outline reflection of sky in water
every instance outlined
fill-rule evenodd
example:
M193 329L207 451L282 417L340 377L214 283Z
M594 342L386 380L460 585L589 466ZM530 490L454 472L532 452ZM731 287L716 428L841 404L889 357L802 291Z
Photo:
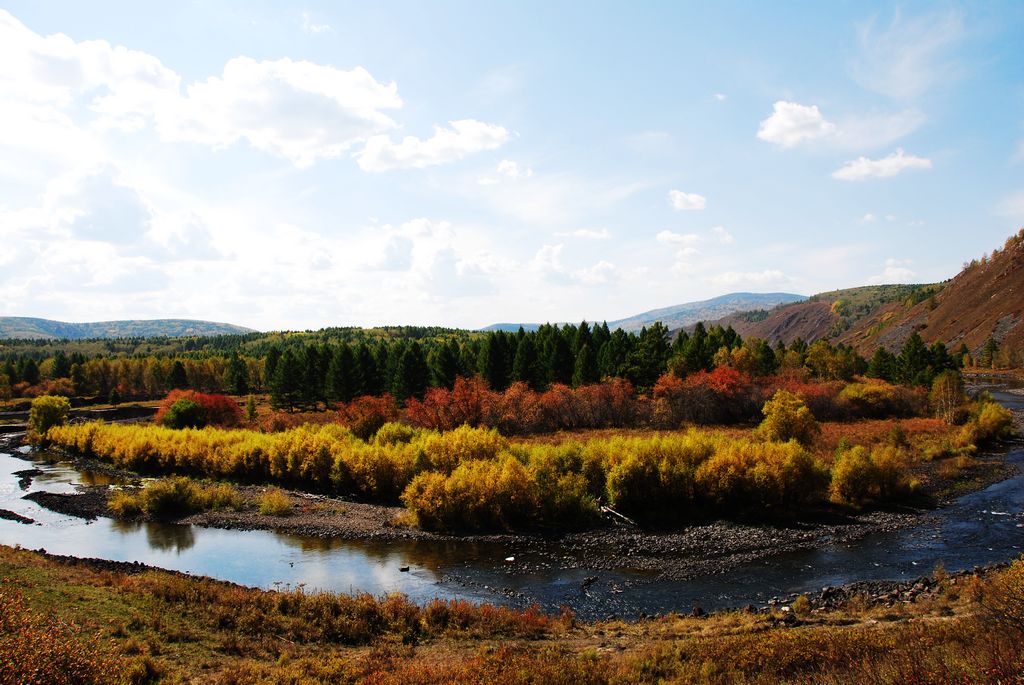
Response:
M80 477L68 465L35 463L0 453L0 507L34 519L44 525L26 525L0 519L0 542L60 554L144 563L265 588L294 587L380 595L400 590L421 603L436 597L460 597L477 601L507 602L506 590L514 591L551 610L564 603L573 606L584 617L674 610L685 611L697 603L707 608L765 602L769 597L865 579L906 579L928 574L940 559L949 572L1013 558L1024 548L1024 475L964 497L910 529L869 537L852 545L834 545L745 564L724 575L700 577L684 582L665 582L638 573L559 568L558 559L572 562L575 553L550 542L545 556L521 552L503 545L455 542L318 540L261 531L230 531L169 524L119 522L103 518L92 523L48 511L21 497L31 491L72 492ZM46 471L23 492L12 474L35 466ZM544 569L512 574L503 558L544 562ZM998 400L1024 404L1024 397L994 391ZM1018 467L1024 462L1024 450L1010 455ZM585 590L581 581L590 575L599 579ZM452 580L453 575L469 583L464 585Z

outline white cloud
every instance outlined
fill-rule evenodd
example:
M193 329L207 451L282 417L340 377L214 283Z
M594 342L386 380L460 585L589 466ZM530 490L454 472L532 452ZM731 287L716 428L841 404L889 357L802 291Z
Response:
M605 228L599 229L579 229L569 232L559 232L555 235L562 237L573 237L590 240L607 240L612 237L611 233Z
M248 57L236 57L226 63L222 75L188 86L185 96L157 114L157 130L164 139L202 143L217 148L225 148L244 138L254 148L287 158L298 168L310 167L318 158L338 158L353 145L380 131L394 128L395 122L380 110L402 107L396 84L380 84L362 67L346 70L290 59L258 62Z
M333 32L331 26L325 23L318 23L313 20L311 12L307 11L303 11L301 17L302 18L301 25L302 30L308 34L314 35Z
M696 234L682 234L666 230L661 230L656 236L657 241L664 244L683 245L691 245L699 241L700 237Z
M435 133L431 138L423 140L409 135L396 144L388 135L373 136L367 142L365 148L356 155L359 165L364 171L379 172L397 169L422 168L457 161L471 154L500 147L508 140L509 132L503 127L474 120L467 119L449 122L451 128L435 127Z
M837 124L833 141L837 147L854 150L886 146L908 135L919 128L926 121L926 117L919 110L910 109L894 113L876 112L844 118Z
M703 210L706 206L706 198L696 193L689 193L678 190L670 190L668 194L669 201L672 207L677 210Z
M873 223L877 221L877 218L875 214L869 212L863 215L860 220L861 223Z
M722 102L726 100L727 99L727 95L722 93L715 93L713 96L716 101Z
M802 142L832 135L836 129L835 123L827 122L816 105L808 106L786 101L778 101L773 104L773 114L761 122L757 137L765 141L786 148L793 147Z
M845 117L837 123L827 120L816 105L804 105L792 102L778 101L773 105L773 114L761 122L757 137L765 141L787 149L810 141L825 142L834 147L845 149L859 150L887 145L906 136L921 126L927 118L914 108L894 113L878 111Z
M723 226L714 226L711 230L721 244L733 244L735 240L734 236Z
M762 271L746 272L730 271L714 276L710 280L713 284L723 286L734 286L742 284L761 286L773 284L784 284L793 282L793 279L779 270L767 269Z
M601 260L593 266L577 270L572 276L577 280L586 285L604 284L616 279L618 275L618 271L614 264L604 260Z
M932 169L931 159L905 154L901 147L893 153L883 158L875 160L862 156L855 160L851 161L832 173L833 177L840 180L853 181L861 181L871 178L886 178L895 176L908 169Z
M573 270L563 265L562 260L564 244L542 245L528 266L530 270L541 273L546 279L559 284L569 284L576 283L586 285L598 285L607 283L618 279L621 275L615 265L605 260L601 260L592 266Z
M880 274L874 275L868 278L868 283L875 285L880 284L903 283L909 283L913 282L917 275L909 266L913 262L910 260L900 260L889 258L886 262L884 271Z
M533 177L533 170L528 167L521 167L517 162L505 159L499 162L496 171L500 174L513 179L528 178Z
M937 83L950 81L958 75L959 67L946 55L960 40L963 33L963 24L960 12L953 11L904 19L898 10L887 27L879 29L874 19L861 26L859 33L861 53L852 65L853 76L864 87L894 98L911 99L920 96Z

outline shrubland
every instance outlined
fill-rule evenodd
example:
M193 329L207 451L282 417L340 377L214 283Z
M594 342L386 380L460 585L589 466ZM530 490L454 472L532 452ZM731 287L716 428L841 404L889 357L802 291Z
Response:
M211 428L175 430L153 425L110 425L99 422L52 427L47 436L58 446L114 462L117 466L145 473L168 473L279 485L391 504L402 502L420 527L453 530L511 530L588 527L597 524L602 503L651 527L666 526L712 517L788 516L825 506L828 500L861 506L904 500L917 494L911 472L914 463L925 457L926 444L946 444L941 450L953 450L944 428L923 444L916 436L946 425L930 418L907 421L911 437L896 423L863 423L863 446L855 445L860 424L830 424L818 438L806 408L795 395L782 391L765 406L766 426L754 432L697 430L659 434L595 436L584 440L570 438L557 444L511 441L496 430L462 426L445 432L392 422L383 424L367 442L340 425L305 426L276 433ZM981 400L967 429L975 437L1000 435L1007 428L998 406ZM831 453L797 439L820 441ZM840 438L833 437L835 426L848 426Z
M439 599L419 607L401 596L336 595L297 591L265 591L159 571L128 574L69 559L52 560L31 551L0 548L0 683L101 683L194 682L229 683L488 683L494 685L531 682L615 685L655 682L862 684L1017 683L1024 672L1024 562L978 575L941 578L934 591L907 603L879 604L859 594L831 609L794 601L790 611L723 612L697 619L674 614L633 622L611 620L589 623L575 620L569 612L553 618L534 609L518 610Z

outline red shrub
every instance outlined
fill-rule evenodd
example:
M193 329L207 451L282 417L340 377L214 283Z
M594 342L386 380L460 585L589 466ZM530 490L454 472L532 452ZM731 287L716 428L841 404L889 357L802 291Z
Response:
M405 418L411 424L423 427L450 430L464 424L477 427L483 423L485 414L496 401L498 394L489 390L484 380L478 377L471 379L458 377L452 390L437 388L428 390L422 400L411 399L406 401Z
M186 400L194 402L202 407L207 425L230 427L240 424L243 417L242 409L234 399L225 395L200 393L192 390L172 390L161 402L154 418L155 423L162 423L165 415L172 405L179 400Z
M399 417L399 410L395 400L389 393L381 396L359 396L340 408L338 412L341 423L347 426L355 435L364 440L371 438L382 425Z

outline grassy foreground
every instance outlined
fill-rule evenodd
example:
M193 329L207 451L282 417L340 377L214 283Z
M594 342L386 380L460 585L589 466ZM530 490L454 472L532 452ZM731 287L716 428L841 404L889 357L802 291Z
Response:
M730 682L869 683L1024 683L1024 562L986 575L943 579L936 590L909 603L874 604L856 596L834 609L815 608L804 599L773 613L722 613L702 618L671 616L637 622L576 623L569 614L554 617L457 602L436 602L420 608L399 596L384 598L261 591L154 570L128 574L75 560L56 560L31 552L0 546L0 683L143 683L147 682L274 683L560 683Z

